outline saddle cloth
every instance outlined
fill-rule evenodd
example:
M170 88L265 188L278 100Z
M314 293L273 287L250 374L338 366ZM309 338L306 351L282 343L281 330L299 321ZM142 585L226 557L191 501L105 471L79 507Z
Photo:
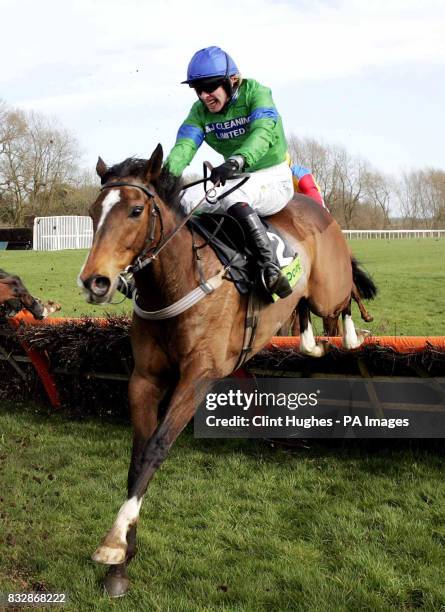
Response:
M244 233L239 223L232 217L224 213L200 213L192 216L188 223L189 228L199 234L213 249L224 266L230 265L229 275L241 295L249 293L254 287L263 285L259 282L259 270L253 254L246 245ZM302 272L300 259L283 235L271 224L263 218L261 220L266 229L272 245L276 262L287 276L291 285L295 285Z

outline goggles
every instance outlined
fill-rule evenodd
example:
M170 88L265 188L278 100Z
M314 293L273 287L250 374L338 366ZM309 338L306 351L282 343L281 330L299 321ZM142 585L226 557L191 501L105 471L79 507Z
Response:
M189 84L191 85L189 86L194 88L198 96L199 96L204 92L208 94L212 93L221 86L225 83L226 79L224 78L216 78L218 79L213 79L205 81L201 81Z

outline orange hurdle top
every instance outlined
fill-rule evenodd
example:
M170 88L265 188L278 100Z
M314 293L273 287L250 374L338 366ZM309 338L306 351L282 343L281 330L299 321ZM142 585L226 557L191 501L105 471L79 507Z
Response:
M369 336L360 347L369 346L378 346L390 348L400 353L420 352L429 348L445 351L445 336ZM33 315L27 311L23 310L14 317L10 319L11 324L16 327L22 322L28 325L37 325L41 326L50 325L60 325L65 323L79 321L79 318L71 318L57 317L40 320L34 319ZM299 337L276 336L272 338L266 349L280 348L299 349ZM319 337L316 339L324 341L339 348L342 346L342 337ZM107 318L98 318L94 318L98 326L105 327L109 324Z

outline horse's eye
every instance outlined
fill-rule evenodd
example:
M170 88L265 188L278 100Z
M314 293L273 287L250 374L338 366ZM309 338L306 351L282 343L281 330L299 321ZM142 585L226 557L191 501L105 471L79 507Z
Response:
M144 209L144 207L142 206L137 206L132 208L129 214L129 217L134 218L139 217L142 213Z

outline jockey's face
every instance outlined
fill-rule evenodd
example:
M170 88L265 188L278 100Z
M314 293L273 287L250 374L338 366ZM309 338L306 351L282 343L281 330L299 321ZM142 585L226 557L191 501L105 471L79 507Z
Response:
M217 113L221 111L224 107L227 102L228 98L227 94L223 86L220 86L216 89L210 93L203 91L199 94L199 97L204 104L211 113Z
M212 92L212 81L207 83L207 87L196 85L195 90L200 99L211 113L216 113L221 112L228 100L228 95L220 79L219 84L217 80L214 85L215 88ZM232 83L233 87L237 81L237 76L231 76L230 79Z

